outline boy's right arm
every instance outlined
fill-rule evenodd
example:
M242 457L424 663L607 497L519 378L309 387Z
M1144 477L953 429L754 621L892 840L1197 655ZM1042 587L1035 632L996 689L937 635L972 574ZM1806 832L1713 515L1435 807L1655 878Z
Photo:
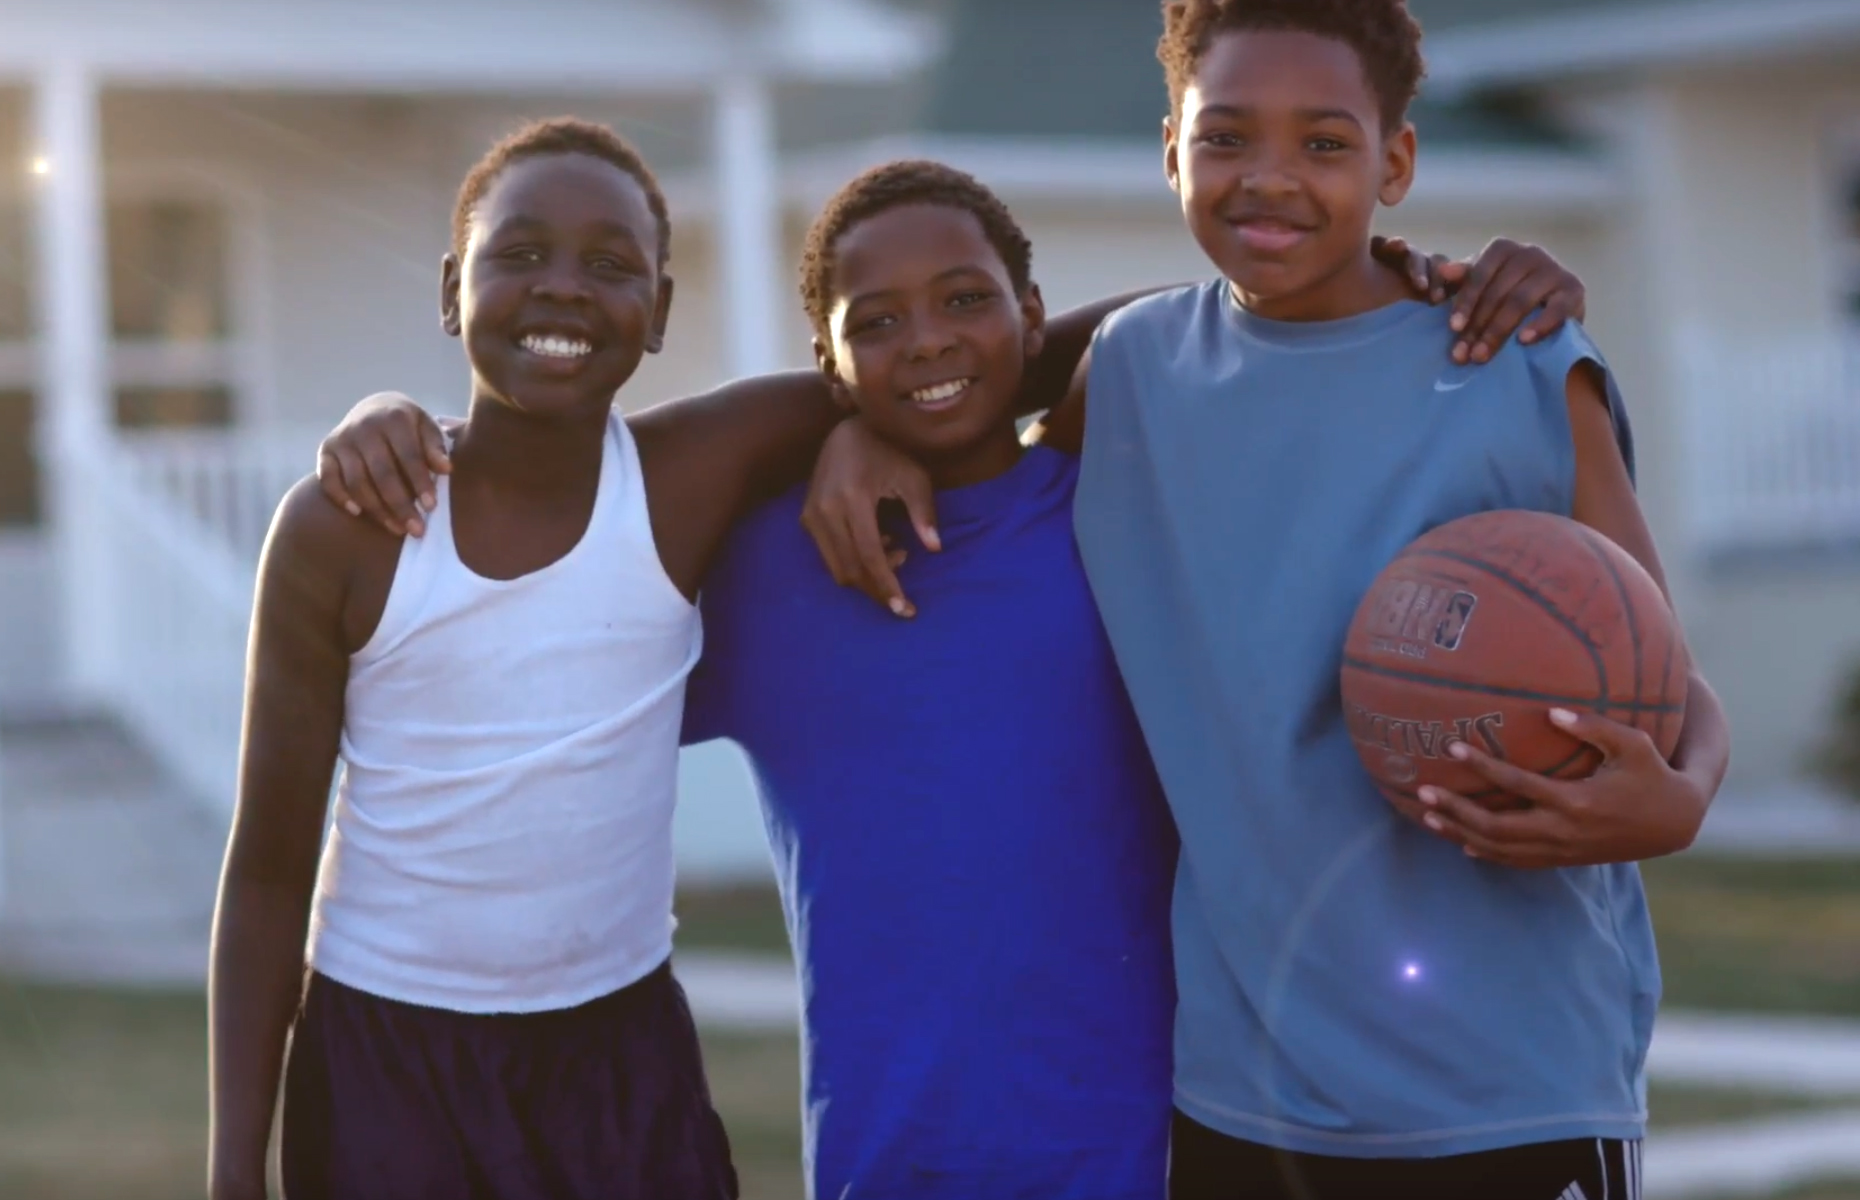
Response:
M312 894L342 722L351 634L344 624L357 542L381 535L331 508L308 479L298 484L280 505L261 561L250 641L237 801L214 920L209 990L211 1117L208 1191L213 1200L265 1200L267 1155L287 1038L305 986L305 945Z

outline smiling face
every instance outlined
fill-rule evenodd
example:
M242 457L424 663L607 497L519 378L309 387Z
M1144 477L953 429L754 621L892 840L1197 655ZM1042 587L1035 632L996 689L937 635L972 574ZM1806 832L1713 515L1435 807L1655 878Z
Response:
M844 231L834 245L830 342L815 341L817 358L844 401L853 406L876 433L930 466L939 487L961 486L997 474L1019 456L1014 407L1026 363L1042 343L1044 313L1036 287L1017 297L1007 268L974 213L944 204L905 204L861 220Z
M672 283L659 268L659 227L640 182L621 168L587 154L559 153L520 159L504 169L476 205L462 259L447 256L442 284L442 320L448 332L462 338L474 375L474 398L496 400L531 415L548 417L610 406L615 393L632 376L644 354L661 348Z
M1310 320L1349 316L1398 297L1399 281L1375 267L1368 253L1371 226L1378 204L1399 204L1412 182L1416 142L1410 125L1384 133L1378 103L1355 50L1343 42L1303 32L1239 30L1218 35L1203 54L1176 116L1165 125L1165 165L1193 236L1251 310L1277 319Z

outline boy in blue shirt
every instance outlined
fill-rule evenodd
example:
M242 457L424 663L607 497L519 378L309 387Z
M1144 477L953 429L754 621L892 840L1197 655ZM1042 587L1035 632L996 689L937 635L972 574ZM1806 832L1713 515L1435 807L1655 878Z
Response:
M1078 561L1071 518L1077 458L1020 443L1014 414L1026 362L1038 353L1045 321L1026 239L999 200L970 177L936 163L900 162L861 175L827 205L807 238L802 284L821 370L844 405L928 471L945 519L941 554L909 571L928 604L917 623L903 624L826 577L800 520L800 487L747 517L713 567L702 596L707 652L687 694L686 741L731 738L745 750L758 783L790 931L802 967L806 1154L813 1196L1027 1196L1066 1200L1154 1200L1166 1172L1173 979L1166 929L1175 834Z
M1423 531L1471 512L1518 507L1566 514L1618 542L1660 579L1660 564L1633 494L1627 420L1601 357L1578 327L1502 351L1476 373L1442 362L1455 333L1439 311L1412 302L1369 261L1369 224L1378 205L1399 203L1414 177L1415 135L1404 114L1422 75L1418 28L1399 0L1179 0L1166 6L1161 53L1172 92L1165 161L1191 231L1221 275L1212 283L1140 300L1107 320L1068 400L1048 421L1051 440L1085 445L1076 519L1084 564L1183 839L1173 921L1179 999L1171 1194L1182 1199L1638 1195L1645 1057L1660 988L1657 958L1635 861L1689 845L1727 766L1728 734L1715 695L1695 673L1680 747L1669 765L1642 734L1592 714L1556 713L1552 719L1605 754L1594 778L1569 784L1526 775L1461 744L1455 751L1525 806L1497 810L1429 789L1403 814L1383 802L1356 760L1337 692L1342 642L1358 600L1382 566ZM868 513L874 497L921 484L856 420L832 434L815 485L829 515Z

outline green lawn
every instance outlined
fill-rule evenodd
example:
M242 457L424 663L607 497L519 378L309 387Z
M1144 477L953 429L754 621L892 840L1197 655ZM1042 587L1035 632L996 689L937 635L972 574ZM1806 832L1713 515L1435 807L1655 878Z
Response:
M203 1193L206 1128L205 1001L198 993L115 992L47 987L0 980L0 1196L8 1200L198 1200ZM749 1037L707 1034L703 1043L715 1101L726 1122L747 1200L800 1200L797 1042L793 1036Z
M205 1135L204 1002L200 995L89 991L0 981L0 1196L10 1200L199 1200ZM1860 1014L1860 862L1746 863L1684 858L1654 865L1646 871L1667 974L1668 1003L1675 1007ZM703 1039L716 1102L727 1123L748 1200L799 1200L797 1058L794 1038L710 1035ZM681 896L680 947L786 953L786 937L772 892L759 888ZM1651 1097L1657 1126L1671 1128L1736 1120L1825 1103L1762 1093L1659 1086ZM1860 1200L1860 1181L1793 1192L1785 1200Z
M707 1071L716 1107L726 1125L744 1200L804 1200L800 1163L798 1040L792 1036L748 1036L711 1033L703 1037Z
M678 897L676 943L680 950L720 950L789 955L790 946L777 893L772 885L767 887L750 886L682 891Z
M205 1005L201 995L108 992L24 986L0 979L0 1195L14 1200L197 1200L203 1193L205 1128Z
M1665 1003L1671 1007L1782 1013L1832 1013L1860 1017L1860 859L1837 859L1782 862L1727 860L1688 855L1647 865L1644 871L1665 975Z

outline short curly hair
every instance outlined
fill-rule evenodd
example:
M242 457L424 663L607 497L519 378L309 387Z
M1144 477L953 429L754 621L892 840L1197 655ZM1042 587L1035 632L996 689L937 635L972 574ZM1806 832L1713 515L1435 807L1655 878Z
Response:
M668 207L660 184L637 150L621 136L606 126L568 116L532 122L502 138L470 169L460 187L453 212L451 227L453 253L462 258L469 240L470 228L476 209L497 179L515 163L544 156L578 154L602 160L633 177L643 190L658 227L658 267L664 268L669 254L670 224Z
M1243 30L1296 31L1344 42L1356 52L1376 98L1384 131L1399 129L1425 75L1421 28L1403 0L1167 0L1163 5L1164 30L1156 53L1165 71L1173 111L1179 115L1182 99L1211 44L1220 34Z
M1032 247L1030 241L999 197L973 176L945 164L923 160L900 160L869 169L846 184L828 201L807 232L800 268L800 293L815 334L825 340L830 334L830 315L834 302L832 282L835 248L842 237L857 224L897 208L916 205L943 206L971 213L1004 263L1016 296L1025 296L1031 284Z

